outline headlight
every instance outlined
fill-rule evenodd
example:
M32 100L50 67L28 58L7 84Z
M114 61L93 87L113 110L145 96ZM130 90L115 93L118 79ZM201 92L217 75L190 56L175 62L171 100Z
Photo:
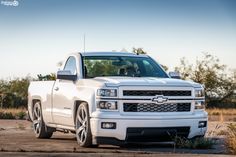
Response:
M204 89L202 88L198 89L195 89L195 97L204 97L205 96Z
M101 109L110 110L117 110L117 102L115 101L98 101L97 104L97 108Z
M196 101L195 104L195 109L205 109L205 101Z
M98 89L97 92L97 96L108 97L116 97L117 95L117 90L115 89Z

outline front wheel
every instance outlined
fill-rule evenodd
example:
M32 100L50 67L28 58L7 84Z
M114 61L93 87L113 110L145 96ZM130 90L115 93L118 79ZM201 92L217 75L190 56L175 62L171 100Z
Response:
M83 147L87 147L92 146L92 137L90 125L90 120L89 116L88 105L85 103L81 103L78 108L77 110L76 121L76 136L78 144Z
M39 138L50 138L52 136L53 132L51 129L46 126L43 120L41 105L39 101L35 103L33 109L33 129L36 137Z

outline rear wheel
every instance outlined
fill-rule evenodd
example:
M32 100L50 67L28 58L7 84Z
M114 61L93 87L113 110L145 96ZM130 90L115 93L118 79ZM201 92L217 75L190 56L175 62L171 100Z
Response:
M33 109L33 129L36 137L39 138L49 138L51 137L53 133L52 129L46 126L43 120L41 105L39 101L35 103Z
M85 103L81 103L78 108L77 110L76 121L76 136L78 144L83 147L87 147L92 146L92 137L90 125L90 120L89 116L88 105Z

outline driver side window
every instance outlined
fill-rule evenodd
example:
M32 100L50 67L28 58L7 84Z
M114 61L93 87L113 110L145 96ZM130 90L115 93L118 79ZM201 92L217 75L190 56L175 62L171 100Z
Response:
M64 70L67 70L71 72L71 74L75 75L77 73L76 66L76 61L75 57L72 57L72 56L67 59L69 60L67 60L65 65Z

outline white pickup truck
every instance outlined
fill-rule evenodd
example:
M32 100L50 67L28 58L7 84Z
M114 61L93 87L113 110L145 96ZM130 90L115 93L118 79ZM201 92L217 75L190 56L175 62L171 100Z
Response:
M77 53L69 55L58 72L56 81L39 81L31 82L28 91L28 109L30 117L33 122L33 127L36 137L41 138L50 138L55 131L62 131L75 133L79 145L85 147L102 144L111 144L118 145L123 143L144 142L168 141L177 136L191 138L206 135L208 115L205 111L205 103L204 90L202 85L189 81L173 78L164 71L161 66L150 57L146 55L137 55L133 53L115 52L88 52L86 53Z

